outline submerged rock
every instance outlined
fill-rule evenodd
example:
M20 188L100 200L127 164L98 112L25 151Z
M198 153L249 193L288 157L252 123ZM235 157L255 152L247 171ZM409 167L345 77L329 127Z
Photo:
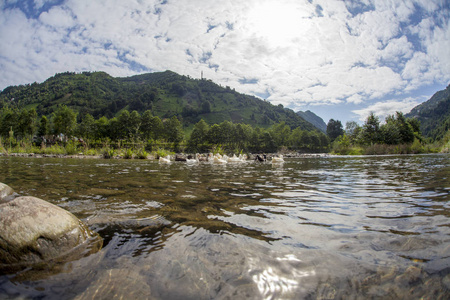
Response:
M32 265L52 261L66 261L76 259L87 254L97 252L102 246L102 240L97 233L92 232L77 218L69 212L57 206L38 198L26 196L16 198L9 202L0 204L0 274L13 272Z

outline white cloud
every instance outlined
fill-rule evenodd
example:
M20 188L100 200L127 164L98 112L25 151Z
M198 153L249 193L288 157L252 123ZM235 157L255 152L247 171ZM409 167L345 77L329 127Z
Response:
M90 70L103 70L114 76L125 76L148 70L161 71L168 69L198 78L203 70L205 76L223 85L228 85L242 92L267 95L269 100L295 109L305 104L358 104L414 91L421 87L438 82L447 83L450 79L450 27L443 1L414 0L406 1L367 0L358 2L333 0L296 1L290 0L208 1L204 0L154 1L131 1L111 0L106 2L75 0L68 0L62 5L51 6L54 1L35 1L34 10L50 7L36 18L29 18L17 8L4 8L0 16L0 36L9 43L4 43L0 49L0 65L5 75L0 78L0 89L10 85L44 80L56 72ZM422 7L425 13L423 19L417 22L417 7ZM242 79L254 79L252 84L242 84Z
M412 98L411 97L401 100L390 100L386 101L378 102L367 107L363 109L353 110L352 112L358 115L360 121L364 122L367 118L372 112L382 120L384 120L388 115L392 115L398 111L404 113L408 113L413 108L425 100L429 99L429 97L420 96L422 97Z

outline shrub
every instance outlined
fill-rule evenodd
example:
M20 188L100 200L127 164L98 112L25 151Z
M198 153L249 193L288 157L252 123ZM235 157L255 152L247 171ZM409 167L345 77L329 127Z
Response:
M66 144L65 149L67 155L73 155L77 153L77 142L71 140Z
M115 155L115 150L113 149L108 148L104 148L102 155L103 155L103 158L108 159L113 158Z
M138 151L137 156L138 159L147 159L148 155L148 153L143 149L142 149Z
M128 148L129 149L126 149L124 156L125 159L132 159L133 157L133 153L132 149Z

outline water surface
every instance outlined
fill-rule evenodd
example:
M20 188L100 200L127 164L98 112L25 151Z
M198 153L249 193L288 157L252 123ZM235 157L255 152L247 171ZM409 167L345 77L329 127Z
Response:
M1 157L0 162L0 181L12 186L19 195L32 195L49 201L71 212L84 221L104 238L104 247L100 252L51 270L39 270L24 278L17 274L0 277L0 293L4 298L67 299L110 299L122 297L140 299L264 299L417 298L424 297L444 299L450 295L450 155L415 155L409 156L345 157L326 157L289 159L282 165L263 164L252 162L225 165L203 164L189 165L180 162L164 165L149 160L110 160Z

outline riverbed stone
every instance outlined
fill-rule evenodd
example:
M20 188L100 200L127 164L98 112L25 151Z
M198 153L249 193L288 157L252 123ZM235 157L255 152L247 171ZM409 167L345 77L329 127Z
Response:
M88 246L90 252L96 252L102 247L102 239L95 233L90 230L77 218L69 212L57 206L36 197L25 196L16 198L9 202L0 204L0 273L7 273L28 266L52 260L58 260L70 257L74 260L74 253L81 251L82 255L86 255L86 247Z
M11 196L12 196L14 192L12 188L5 184L0 182L0 203L7 202Z

